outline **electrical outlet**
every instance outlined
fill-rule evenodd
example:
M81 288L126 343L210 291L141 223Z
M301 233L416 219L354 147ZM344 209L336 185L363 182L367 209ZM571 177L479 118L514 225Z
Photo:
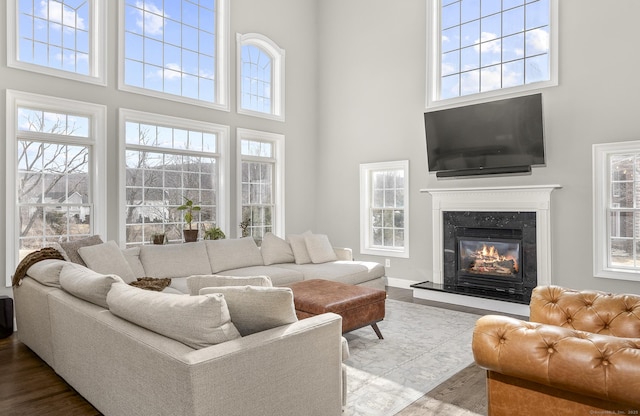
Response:
M391 267L391 263L390 259L385 259L385 267Z

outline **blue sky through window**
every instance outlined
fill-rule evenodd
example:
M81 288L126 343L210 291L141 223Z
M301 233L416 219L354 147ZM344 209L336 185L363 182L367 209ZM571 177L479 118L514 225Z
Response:
M124 80L125 84L132 86L209 102L215 102L216 92L215 82L216 54L216 37L215 0L125 0L124 47L125 51Z
M441 10L441 99L445 99L549 80L550 14L549 0L443 0Z

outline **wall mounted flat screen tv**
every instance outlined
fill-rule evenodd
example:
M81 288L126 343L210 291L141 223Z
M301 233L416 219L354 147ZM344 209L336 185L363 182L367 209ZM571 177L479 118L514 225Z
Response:
M424 113L429 172L435 172L438 177L518 173L531 172L531 166L545 165L543 133L542 101L541 94L530 95Z

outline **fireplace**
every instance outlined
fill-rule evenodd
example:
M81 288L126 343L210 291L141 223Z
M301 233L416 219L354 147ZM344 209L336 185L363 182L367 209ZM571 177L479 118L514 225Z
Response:
M526 316L528 312L527 304L534 286L552 284L551 273L551 193L561 185L526 185L465 188L444 188L422 189L431 199L432 268L428 280L412 284L414 297L427 300L468 306ZM485 267L490 272L477 274L477 270L460 269L459 265L464 266L464 259L458 252L461 238L464 250L473 243L482 244L491 243L502 257L505 247L494 243L507 243L506 250L519 252L518 267L507 274L503 269ZM445 219L453 220L453 224L445 225Z
M476 294L524 303L529 303L531 292L537 282L536 259L536 216L534 212L495 212L445 211L443 215L444 285L445 289L457 293Z

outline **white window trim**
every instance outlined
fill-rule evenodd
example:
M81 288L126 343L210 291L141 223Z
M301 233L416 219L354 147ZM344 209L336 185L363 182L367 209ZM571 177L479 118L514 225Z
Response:
M236 78L237 89L236 93L237 109L237 113L281 121L285 121L285 50L281 48L274 42L266 36L257 33L237 34L236 35L236 43L237 47L236 54L237 58L236 71L237 71ZM272 60L272 113L266 113L242 108L241 101L242 51L242 47L246 45L255 45L271 56Z
M102 105L28 93L11 90L7 90L6 105L6 250L6 283L8 288L11 284L11 277L14 273L17 266L18 254L17 236L19 231L18 211L16 207L17 201L17 181L16 174L17 162L16 157L18 128L17 123L18 107L29 107L58 112L65 112L84 115L91 119L91 136L94 140L91 144L92 148L91 157L91 188L94 218L92 218L93 232L105 239L107 235L107 201L106 146L107 130L106 126L107 108Z
M490 101L498 97L517 96L530 91L538 91L544 88L558 86L558 74L559 43L558 39L559 27L559 0L550 0L550 41L549 62L550 80L473 94L441 100L437 98L440 96L440 59L441 55L440 28L440 18L441 0L426 0L426 14L427 28L426 32L427 48L425 106L428 109L451 107L459 105Z
M16 5L17 0L7 0L7 13L6 17L7 27L7 66L10 67L83 82L106 86L107 82L106 66L107 44L107 0L90 0L91 29L90 40L91 49L89 66L91 75L86 75L30 63L19 61L18 56L19 51L17 34L19 17Z
M282 238L285 238L285 189L284 185L285 177L285 136L281 134L267 132L241 128L236 128L236 135L237 159L236 183L237 195L237 217L241 222L242 216L242 163L243 157L240 144L242 140L258 140L271 142L274 146L274 156L275 160L274 173L274 207L272 233ZM240 236L239 225L236 229Z
M230 40L229 29L230 25L229 0L216 0L216 21L215 26L217 27L216 38L216 70L215 77L216 93L215 102L210 102L148 89L132 86L125 84L124 75L124 67L125 59L124 55L125 41L124 37L125 17L125 13L124 0L118 0L119 9L118 32L119 37L118 48L118 89L120 90L172 101L190 104L214 109L222 111L230 111L229 100L229 56Z
M608 229L608 216L607 207L611 190L610 184L609 159L610 155L629 152L636 153L640 152L640 141L599 144L594 144L592 149L593 177L593 225L594 229L593 244L593 271L595 277L623 280L640 281L640 273L636 271L608 267L608 260L609 256L608 249L609 234Z
M121 108L118 117L119 144L118 163L119 168L118 181L119 200L118 239L121 247L126 247L126 147L126 121L137 122L213 133L217 135L217 152L220 156L218 160L219 166L217 201L216 225L224 231L229 229L229 216L230 192L228 184L230 176L229 159L229 134L230 130L228 126L193 120Z
M360 164L360 254L405 258L409 258L409 217L409 161L407 160ZM370 243L371 239L371 217L369 212L372 198L371 191L371 172L381 170L401 170L405 171L404 190L405 203L404 208L404 248L398 249L384 249L371 247Z

